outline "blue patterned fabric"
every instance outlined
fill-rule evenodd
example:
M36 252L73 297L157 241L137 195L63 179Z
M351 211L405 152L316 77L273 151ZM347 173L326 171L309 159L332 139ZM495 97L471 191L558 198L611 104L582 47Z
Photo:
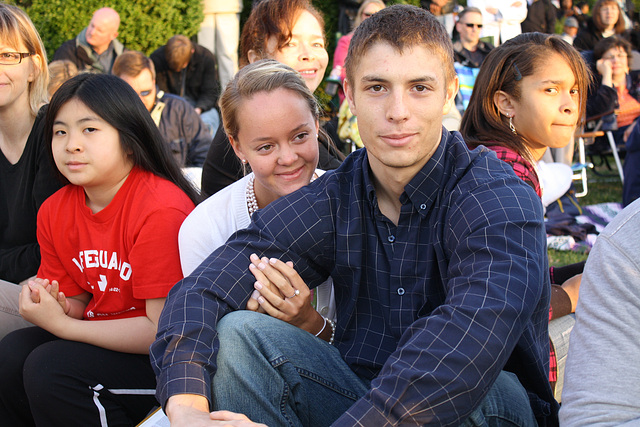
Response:
M548 380L549 358L548 319L550 286L548 276L545 231L540 200L533 190L484 147L469 152L460 134L443 129L442 140L429 160L404 189L397 226L379 211L366 149L354 151L336 171L328 172L305 188L279 199L254 214L252 226L235 234L171 291L160 320L157 341L151 346L151 358L159 378L157 397L163 405L172 394L191 393L210 397L211 377L215 374L218 345L215 323L228 312L244 308L255 281L248 269L250 253L290 261L310 288L322 283L329 275L333 278L338 313L335 345L356 375L373 380L371 389L338 420L337 425L393 425L408 419L421 424L458 425L482 400L502 369L515 373L529 395L535 415L551 424L557 423L557 407Z

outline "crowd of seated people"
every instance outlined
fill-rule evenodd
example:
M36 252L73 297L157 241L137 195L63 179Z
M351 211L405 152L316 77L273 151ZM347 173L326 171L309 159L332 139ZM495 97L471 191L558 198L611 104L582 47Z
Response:
M198 44L179 34L149 55L127 49L117 40L121 15L109 6L96 10L86 28L60 46L50 64L36 28L22 9L0 2L0 200L5 208L0 215L0 418L10 425L135 425L159 405L174 425L473 425L501 421L520 426L576 424L625 407L624 420L640 419L640 407L597 371L607 358L594 349L611 338L601 328L616 329L615 314L607 303L605 324L595 323L596 281L609 282L620 304L631 304L633 291L619 285L621 270L633 285L639 276L631 261L614 274L605 266L610 258L634 258L624 232L635 221L640 173L627 173L624 203L633 205L606 230L593 261L554 269L549 266L538 162L549 148L564 149L585 116L614 111L616 139L632 148L625 168L633 169L640 149L640 107L627 32L628 11L615 0L597 0L592 19L569 1L470 1L465 9L443 2L423 2L424 8L364 0L351 31L343 35L333 56L333 73L340 81L339 99L360 148L346 157L335 147L340 138L324 121L314 93L321 86L330 63L324 17L309 0L262 0L255 3L241 30L238 24L242 3L207 0ZM555 344L556 335L568 335L575 323L576 345ZM589 388L581 389L581 366L590 372ZM603 383L610 388L608 403L598 400ZM562 22L564 34L552 35L555 18ZM561 383L567 351L570 364Z

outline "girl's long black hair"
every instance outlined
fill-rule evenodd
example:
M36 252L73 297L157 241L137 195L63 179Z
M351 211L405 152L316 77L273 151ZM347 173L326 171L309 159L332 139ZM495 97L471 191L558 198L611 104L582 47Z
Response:
M48 106L45 125L45 138L49 158L53 161L51 142L53 135L53 126L56 116L63 105L73 99L78 99L118 131L123 151L131 153L131 158L136 166L172 182L182 189L196 205L200 199L199 193L185 177L176 161L169 151L168 146L138 95L125 81L112 75L84 73L76 76L64 83L54 94Z

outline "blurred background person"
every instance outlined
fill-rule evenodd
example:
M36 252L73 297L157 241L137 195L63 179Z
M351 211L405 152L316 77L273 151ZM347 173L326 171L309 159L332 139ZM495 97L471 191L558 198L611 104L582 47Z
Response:
M238 69L238 49L240 30L240 14L243 8L243 0L203 0L204 14L204 18L198 36L198 43L206 48L211 52L215 53L218 65L219 75L219 80L222 88L224 88L228 82L234 76Z
M586 20L586 27L579 30L573 44L579 51L589 50L593 50L598 41L616 34L621 34L625 29L625 23L622 10L616 0L598 0L594 7L592 17Z
M185 35L175 35L168 40L167 44L156 49L150 56L154 64L157 84L160 90L180 96L189 102L194 108L197 114L201 116L203 122L207 125L212 137L217 130L220 122L219 115L216 109L220 89L218 83L216 71L217 67L215 58L211 51L204 47L191 42Z
M525 19L527 15L527 0L470 0L466 3L468 7L475 7L481 10L484 24L481 38L489 38L489 42L496 46L516 36L521 33L521 24Z
M254 7L242 30L240 63L241 67L261 59L274 59L289 66L299 72L311 91L315 91L322 81L328 62L328 54L325 47L324 20L322 16L311 4L308 0L263 0ZM221 126L215 136L203 167L202 188L203 194L208 196L243 177L247 169L234 154L224 131ZM341 163L342 155L335 147L329 138L321 131L318 139L319 145L319 159L318 168L325 170L336 169Z
M206 127L192 106L181 97L157 90L156 83L156 76L153 62L141 52L133 51L126 51L116 61L113 68L113 74L119 77L129 84L139 96L161 133L170 150L181 167L202 167L211 142L211 137Z
M50 78L48 88L49 99L61 85L79 72L76 66L72 61L66 60L57 60L51 62L48 67Z
M79 70L100 73L110 73L116 57L124 51L124 45L117 39L120 22L120 16L113 8L105 7L95 11L87 27L74 38L65 42L55 51L53 61L65 59L72 61Z
M577 34L579 29L579 25L578 20L573 16L571 16L566 18L563 24L563 32L560 37L568 43L572 44Z
M355 18L353 30L339 39L334 53L333 62L333 68L329 76L336 79L340 78L341 85L346 76L346 72L344 68L344 63L347 55L350 42L355 30L360 24L364 20L380 10L386 8L385 3L381 0L364 0L361 5ZM341 88L338 93L341 105L344 100L344 93Z

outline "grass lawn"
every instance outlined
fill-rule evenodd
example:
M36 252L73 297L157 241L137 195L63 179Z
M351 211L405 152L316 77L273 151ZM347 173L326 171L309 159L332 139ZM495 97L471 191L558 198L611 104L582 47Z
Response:
M577 201L583 206L608 202L622 202L622 185L619 178L613 157L609 155L609 164L612 165L613 171L608 170L606 166L602 165L597 165L594 170L588 170L588 194ZM548 252L550 265L555 266L561 266L586 260L588 255L570 251L557 251L549 248ZM581 190L581 184L577 181L573 183L576 185L577 190Z

